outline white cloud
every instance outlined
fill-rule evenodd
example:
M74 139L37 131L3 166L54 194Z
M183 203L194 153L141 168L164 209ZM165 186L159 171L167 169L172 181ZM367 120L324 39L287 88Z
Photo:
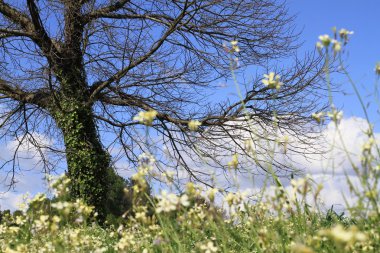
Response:
M46 183L44 179L44 175L42 172L42 167L40 163L41 156L31 143L27 141L19 147L17 155L16 165L13 170L13 163L8 163L0 172L0 210L8 209L15 210L22 199L22 196L28 191L32 196L39 192L46 192ZM7 161L13 159L14 152L17 147L17 141L11 141L5 144L7 145L2 145L0 149L0 163L2 164ZM39 134L35 134L34 138L42 144L51 144L51 141ZM12 175L14 175L14 187L9 188L8 186L11 182Z
M343 210L346 205L346 200L351 206L355 201L355 197L351 195L348 187L347 178L355 185L359 185L359 179L353 169L353 165L360 167L360 162L362 146L369 140L365 133L369 127L365 119L356 117L342 119L336 130L335 124L331 121L322 131L322 137L328 152L322 155L318 154L311 154L306 156L295 154L290 154L295 163L295 167L302 169L306 174L310 174L314 181L323 185L323 189L320 196L325 207L329 208L334 204L334 209ZM246 175L239 177L240 185L242 189L247 189L252 188L252 180ZM380 133L375 133L376 143L380 143ZM288 186L289 180L284 180L284 184ZM344 146L341 140L343 140Z

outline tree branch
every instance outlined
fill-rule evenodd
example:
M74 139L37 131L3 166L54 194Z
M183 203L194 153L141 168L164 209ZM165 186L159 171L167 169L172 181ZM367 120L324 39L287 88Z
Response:
M90 103L91 103L95 100L97 95L109 85L114 82L119 80L125 76L129 71L145 61L155 53L164 43L169 36L176 30L177 26L185 16L187 11L188 6L186 1L185 5L182 11L170 26L160 39L155 42L149 51L149 52L144 55L135 61L130 63L128 66L122 69L116 73L107 80L103 82L99 82L91 88Z
M3 2L5 1L1 0L0 1L0 13L7 17L7 18L11 20L15 23L19 25L24 28L26 28L30 27L31 23L31 22L28 16L25 14L10 6L9 4Z
M83 17L83 21L85 24L96 18L98 18L108 14L119 10L125 6L131 0L119 0L113 4L99 9L92 12L88 14Z
M41 47L44 52L46 57L50 60L52 60L54 56L54 55L58 55L58 51L42 24L38 9L38 8L35 3L34 0L27 0L27 3L28 7L32 20L33 27L37 37L35 40L40 47Z
M27 92L17 87L13 87L9 85L7 81L0 79L0 93L3 94L9 98L19 101L19 102L33 104L40 106L44 108L48 104L47 101L48 100L50 96L50 92L47 91L42 89L37 90L33 92Z

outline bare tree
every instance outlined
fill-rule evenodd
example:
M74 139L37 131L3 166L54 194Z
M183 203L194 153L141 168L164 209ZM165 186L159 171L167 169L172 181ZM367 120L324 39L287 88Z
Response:
M132 119L139 111L156 110L158 114L151 127L163 138L155 148L168 147L172 162L165 158L161 162L167 166L185 168L193 180L202 180L204 172L193 169L189 164L190 160L198 161L201 156L211 165L218 166L218 156L211 156L210 150L220 150L219 154L225 155L225 151L244 153L241 140L255 134L254 140L271 137L261 131L253 132L249 125L254 125L256 129L275 129L307 143L311 141L304 127L310 124L310 113L321 108L321 99L324 91L320 81L321 68L320 59L311 54L301 58L293 57L293 65L285 69L274 63L295 55L297 35L294 31L293 16L289 15L284 3L271 0L43 0L8 1L0 0L0 31L1 77L0 81L1 107L1 137L18 140L20 148L26 141L38 148L45 170L55 166L45 156L47 150L64 156L67 160L68 174L72 181L72 197L82 197L102 214L108 189L107 174L112 166L112 159L109 153L110 148L118 146L131 163L136 163L138 154L147 149L136 131L142 125ZM243 85L242 99L213 103L208 97L215 88L218 81L230 79L232 67L237 73L252 65L263 73ZM262 74L273 71L280 75L283 85L278 91L262 84ZM17 147L13 159L4 163L3 169L8 169L13 183L17 164ZM37 132L62 141L56 145L43 144L34 137ZM190 133L188 123L194 119L203 123L196 133ZM285 171L292 169L275 159L274 166ZM231 50L229 41L238 41L239 50L235 47ZM290 147L297 152L304 152L304 147ZM258 160L258 167L265 168Z

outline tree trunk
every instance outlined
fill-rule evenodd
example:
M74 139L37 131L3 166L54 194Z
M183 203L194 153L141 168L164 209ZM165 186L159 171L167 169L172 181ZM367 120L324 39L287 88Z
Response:
M71 180L71 187L70 192L72 199L81 198L88 204L94 206L99 216L99 220L104 220L106 213L107 192L110 185L109 179L110 167L110 156L101 144L93 114L92 106L87 103L88 99L86 82L75 72L70 75L61 76L61 86L62 88L50 109L51 114L55 120L57 125L61 130L63 135L66 152L66 156L68 169L68 175Z

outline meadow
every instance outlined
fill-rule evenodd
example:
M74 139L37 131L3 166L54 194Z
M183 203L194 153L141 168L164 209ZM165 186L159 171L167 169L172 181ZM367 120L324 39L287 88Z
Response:
M228 191L224 189L206 187L200 184L187 183L182 193L163 191L155 197L146 194L148 186L146 179L154 166L154 158L142 159L137 173L132 177L135 183L131 189L125 189L127 195L132 191L132 206L122 217L102 224L98 223L92 207L88 206L81 200L71 201L68 197L70 180L63 176L51 180L51 187L54 197L51 201L44 193L25 199L24 206L14 213L2 212L0 219L0 252L8 253L37 252L140 252L144 253L157 252L275 252L311 253L322 252L380 252L380 198L379 185L380 173L379 148L370 122L368 122L367 141L362 148L360 167L352 163L352 168L359 181L359 185L353 183L348 175L345 181L356 200L354 204L347 205L344 212L338 212L332 208L325 207L318 201L324 185L318 184L309 176L293 178L287 190L274 172L269 175L272 184L265 187L253 198L242 191ZM317 44L318 51L324 55L326 66L333 58L344 71L341 53L351 34L347 29L333 30L333 36L321 35ZM323 112L315 112L311 117L321 124L328 120L338 125L343 115L333 106L332 99L333 94L330 93L330 110ZM263 83L274 90L281 89L281 77L271 72L264 76ZM156 115L152 111L139 114L136 119L149 125ZM229 158L229 174L234 175L240 158L236 155ZM188 124L191 130L196 131L201 122L193 121ZM231 50L239 50L237 41L231 41ZM380 65L376 65L374 74L380 77ZM326 86L329 87L329 73L326 67ZM346 159L350 159L348 151ZM169 184L171 179L167 176Z

